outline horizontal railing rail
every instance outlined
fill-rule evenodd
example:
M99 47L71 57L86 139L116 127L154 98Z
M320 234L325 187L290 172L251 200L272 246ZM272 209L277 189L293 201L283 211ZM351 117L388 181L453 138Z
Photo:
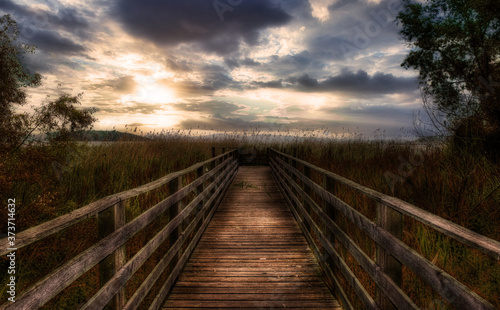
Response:
M349 309L353 307L344 289L340 285L333 269L338 270L367 309L418 309L416 304L402 291L402 266L409 268L445 300L457 308L476 309L495 309L492 305L447 273L422 256L401 240L402 234L403 216L409 217L495 259L500 261L500 242L490 239L394 197L380 193L304 161L270 148L269 152L271 169L280 190L290 206L323 270L344 308ZM367 197L376 203L377 213L375 222L371 220L334 195L335 183L340 183ZM377 244L375 260L365 253L335 221L337 214L341 214L348 220L369 236ZM376 298L372 297L339 253L337 243L342 244L373 281L376 285ZM323 185L319 185L310 178L312 170L323 176ZM316 203L312 196L318 196L322 203ZM319 239L320 247L314 242Z
M17 250L54 234L97 214L99 223L99 241L58 268L16 296L15 303L9 301L0 305L0 309L35 309L41 307L66 288L82 275L99 264L101 288L81 309L101 309L107 306L116 309L137 309L145 297L169 265L174 266L148 309L159 309L183 266L193 250L238 170L237 151L233 150L194 165L188 168L168 175L145 185L104 198L55 219L19 233L16 238ZM128 222L125 222L125 209L128 200L166 185L170 188L169 196ZM168 250L132 296L126 301L125 290L126 283L157 249L169 239ZM132 257L126 262L125 243L135 235L163 215L168 215L168 223L154 236ZM6 251L8 238L0 240L3 246L2 256L10 252ZM186 175L195 173L195 179L189 182Z

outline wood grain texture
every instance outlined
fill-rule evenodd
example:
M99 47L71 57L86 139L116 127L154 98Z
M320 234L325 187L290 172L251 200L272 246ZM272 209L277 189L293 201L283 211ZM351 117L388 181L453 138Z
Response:
M40 307L60 292L79 277L114 251L121 246L129 239L151 222L166 211L173 205L225 166L231 162L236 168L237 164L233 159L228 159L204 175L149 209L86 250L82 252L17 296L15 304L7 302L0 305L0 309L10 308L33 309Z
M62 216L23 231L16 235L16 245L18 249L26 246L34 242L56 233L85 219L96 215L106 209L128 199L150 191L170 182L175 179L196 170L205 165L211 165L212 168L215 167L215 162L223 158L234 155L236 151L234 150L196 164L183 170L169 174L156 180L138 187L105 197L98 200ZM8 254L8 237L0 239L0 256Z
M388 252L413 271L426 283L451 304L459 308L464 307L468 309L494 309L493 306L450 275L442 270L420 255L414 250L397 238L342 201L332 194L326 191L320 186L308 179L299 171L288 164L280 158L275 158L272 160L312 188L320 197L342 213L348 219L362 230L366 232L377 244L382 246Z
M397 198L383 194L367 187L361 185L334 173L318 167L297 158L293 158L293 162L306 166L315 171L327 176L331 179L345 185L361 194L366 196L377 202L382 203L391 208L405 215L415 219L424 224L452 238L486 254L500 261L500 242L479 234L438 216ZM278 155L283 158L292 158L288 155L271 149L272 156ZM298 178L306 183L313 182L307 180L302 174Z
M164 305L164 309L243 308L249 309L286 308L340 309L338 302L331 294L324 282L318 265L292 214L281 196L271 175L269 167L257 167L242 167L186 265L180 274L178 279Z

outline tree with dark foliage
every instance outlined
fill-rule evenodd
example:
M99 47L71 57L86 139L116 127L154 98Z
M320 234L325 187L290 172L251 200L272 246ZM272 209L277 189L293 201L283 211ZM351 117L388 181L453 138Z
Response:
M42 107L35 110L33 114L26 113L22 114L17 114L15 109L27 103L26 87L41 86L41 74L33 73L23 64L23 59L26 54L35 52L36 47L18 42L19 31L17 24L9 15L5 15L0 18L0 152L5 156L10 153L17 151L28 139L32 133L37 132L44 133L57 132L58 140L69 139L69 133L91 127L95 119L92 115L96 110L92 108L78 109L74 106L79 103L80 96L71 96L67 94L61 95L57 100L46 103Z
M81 95L73 96L64 93L55 100L46 100L42 105L31 112L18 113L19 107L27 104L27 88L41 85L41 74L33 73L23 64L25 54L35 53L36 46L24 44L19 41L19 32L17 24L9 15L0 16L0 200L5 201L9 198L15 197L21 208L25 208L31 212L20 212L20 227L32 225L23 215L44 215L44 211L37 209L36 201L43 201L47 195L55 196L55 188L61 176L60 170L53 168L68 165L80 147L75 142L71 142L72 133L91 128L96 119L92 116L96 110L92 108L76 108L80 103ZM47 135L48 141L37 143L34 134ZM4 218L6 210L4 207L0 212L0 218ZM6 223L0 224L0 230L7 231L3 227ZM43 202L38 204L43 208Z
M440 124L451 133L455 144L469 149L480 150L491 155L500 153L500 2L496 0L436 0L416 1L404 0L404 10L397 16L397 20L402 26L401 35L406 41L411 50L402 64L406 68L418 69L424 103L429 110L444 116L444 121Z

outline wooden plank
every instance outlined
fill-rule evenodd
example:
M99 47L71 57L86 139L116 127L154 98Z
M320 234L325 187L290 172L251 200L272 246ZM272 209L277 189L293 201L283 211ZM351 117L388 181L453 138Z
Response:
M309 243L315 251L316 256L320 257L320 252L317 248L305 225L302 225L304 219L309 222L310 225L315 225L310 217L301 206L301 205L296 196L292 192L290 188L283 180L286 179L291 184L297 186L296 190L300 193L302 190L289 176L285 174L281 167L276 166L275 162L271 160L271 165L276 168L278 172L276 175L280 181L278 183L281 187L285 199L289 199L289 205L292 205L291 200L294 200L299 211L295 211L297 221L304 227L303 231ZM378 307L373 299L363 286L359 280L354 274L342 258L331 245L326 247L333 260L343 275L363 304L368 309L377 309ZM301 212L302 216L298 213ZM291 210L294 210L293 206ZM328 245L327 241L326 245Z
M163 309L170 309L180 307L186 307L199 309L204 308L229 308L252 307L263 309L264 308L270 309L275 308L287 308L291 307L306 308L312 308L316 309L321 308L338 309L338 301L327 299L325 300L318 300L312 301L306 300L302 301L288 300L264 300L254 301L250 300L226 301L219 301L203 300L199 301L189 300L169 300L169 306Z
M177 293L170 297L172 301L176 300L209 301L229 301L234 300L239 301L272 300L292 300L296 301L307 300L334 300L333 296L327 297L321 293L315 293L301 294L301 292L276 294L275 292L271 293L199 293L186 292L184 293Z
M259 306L257 302L255 302L255 305L251 307L238 307L238 305L232 305L228 307L224 307L206 308L204 309L236 309L234 308L241 310L254 310L259 309L257 310L268 309L285 308L284 306L273 308L274 307ZM310 307L312 308L306 307L293 307L287 306L286 309L289 310L311 309L320 310L331 310L331 308L327 307ZM174 308L169 308L169 310L178 310L197 309L199 308L191 307L172 307Z
M156 310L160 308L163 302L177 278L179 274L203 233L210 221L219 204L227 190L228 186L223 182L224 186L219 187L219 189L213 194L211 198L218 199L212 204L210 204L212 209L209 214L204 220L202 225L186 249L179 261L174 268L156 296L149 308L149 310ZM234 178L236 173L232 172L230 176L225 182L228 182L228 185ZM237 166L237 162L231 156L230 160ZM215 184L219 183L214 180Z
M324 210L319 207L312 199L306 197L309 203L322 221L331 232L336 235L346 248L363 268L368 273L378 286L382 288L383 292L390 296L390 299L400 307L407 309L419 309L404 292L400 289L400 285L396 283L377 266L361 249L343 230L341 230L333 220L325 214ZM330 256L334 261L339 254L334 250L335 246L325 237L324 233L320 231L319 227L313 222L311 217L304 215L306 220L310 221L311 226L319 237L322 244L329 253ZM395 227L393 231L399 231L402 227ZM288 176L284 174L285 178L289 181L292 181ZM298 187L296 183L291 183L294 187ZM283 173L280 167L276 168Z
M430 262L397 238L371 221L363 215L345 203L310 180L306 180L321 197L326 200L347 218L362 230L366 232L372 239L414 272L446 300L457 307L461 307L465 306L472 309L494 309L493 306L447 273ZM295 175L300 175L300 172L279 159L275 159Z
M173 289L172 293L185 294L227 294L228 292L227 287L205 287L183 286L178 286ZM322 292L326 294L329 292L322 287L291 286L289 287L274 287L272 290L272 294L297 294L301 295L304 293L316 295ZM256 287L231 287L231 294L270 294L268 288Z
M241 168L233 183L248 182L254 187L231 186L197 246L179 277L164 305L165 310L181 307L196 308L240 308L299 307L339 309L338 303L328 290L320 273L319 268L297 224L293 219L292 214L277 191L268 192L271 184L276 188L268 167L246 166ZM253 204L253 200L253 196L257 202ZM260 210L273 210L264 212Z
M118 204L99 213L98 216L98 237L102 239L109 235L124 225L125 225L126 219L125 213L126 201L123 201ZM125 246L123 245L99 263L100 286L103 287L118 271L125 263L126 259L125 252ZM105 309L114 310L122 308L125 303L125 290L121 289L117 293L115 297L107 304Z
M376 220L378 225L397 238L401 240L403 228L403 218L402 214L390 208L382 203L377 203L377 216ZM402 264L394 257L385 251L385 249L381 246L377 244L376 253L376 263L386 275L388 275L395 284L400 287L402 286ZM376 294L377 301L381 308L385 310L395 310L397 308L387 297L379 287L377 287Z
M221 282L217 281L209 282L189 282L177 281L175 285L174 290L178 287L186 287L194 289L203 288L224 288L226 293L232 291L233 288L241 289L242 288L250 289L259 288L264 289L268 292L274 292L275 289L286 288L293 288L300 289L304 288L317 290L321 290L325 292L329 292L325 285L324 281L320 280L314 282L287 282L283 281L279 282Z
M215 212L215 208L211 208L214 202L217 197L213 194L206 202L200 211L175 243L158 263L141 285L135 292L124 307L123 310L137 309L142 301L161 275L165 269L170 263L172 258L188 237L194 230L197 226L199 221L205 222L206 219L211 217L211 215ZM231 182L233 171L225 176L225 181L222 185L226 187ZM216 184L217 183L213 182L203 190L209 193ZM204 195L198 195L201 197L205 200ZM209 209L208 215L206 214ZM218 177L224 177L222 175Z
M161 214L168 210L168 208L178 201L207 178L216 172L214 169L199 179L191 183L140 215L108 236L75 257L57 269L17 296L15 306L30 309L34 309L40 307L100 261L106 257L119 247L123 245L127 240L149 224ZM9 303L5 303L0 306L1 310L13 305ZM225 164L221 164L217 167L223 167Z
M214 158L196 164L183 170L169 174L163 177L139 187L105 197L62 216L47 222L21 232L16 235L16 247L19 249L48 236L56 233L85 219L95 215L107 208L128 199L152 190L169 182L174 179L191 172L207 164L212 164L220 158L226 155L222 154ZM9 253L8 249L8 237L0 239L0 255L2 256ZM228 154L236 151L226 152Z
M474 232L452 222L428 212L397 198L386 195L369 188L356 183L348 179L336 174L308 163L299 159L293 159L298 162L307 166L314 170L335 180L378 202L383 203L388 206L429 226L450 237L490 256L500 261L500 242ZM276 153L286 158L290 158L290 156L280 152L273 150Z
M101 308L122 286L142 265L159 246L165 241L167 237L171 237L172 235L183 221L198 205L201 200L204 199L204 195L199 195L174 218L159 232L137 253L127 263L122 270L121 270L84 305L82 309ZM169 260L173 260L177 262L176 257L178 253L167 253ZM229 179L230 171L231 169L235 170L236 164L235 162L234 165L227 168L226 171ZM183 233L179 231L172 243L174 244ZM215 181L209 186L214 187L215 185ZM220 178L227 174L223 174L218 177ZM199 221L200 217L195 218ZM177 248L180 248L181 243ZM119 308L122 309L123 305Z

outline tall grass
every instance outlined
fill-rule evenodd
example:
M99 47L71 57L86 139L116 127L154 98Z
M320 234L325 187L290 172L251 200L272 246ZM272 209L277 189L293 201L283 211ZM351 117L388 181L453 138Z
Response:
M458 155L445 145L432 146L400 141L366 141L354 138L334 140L302 135L280 134L266 134L258 132L230 133L200 137L180 132L173 132L151 135L147 141L107 143L91 146L80 144L67 149L65 153L47 160L51 165L43 171L51 181L50 186L42 186L32 182L18 182L11 195L19 199L18 220L24 229L64 214L105 196L136 187L170 173L190 166L211 156L211 148L241 148L246 151L263 151L268 147L276 148L386 194L395 196L496 240L500 240L500 189L500 167L481 157ZM429 228L406 218L403 236L404 241L417 251L500 308L500 268L496 262L445 237ZM20 250L18 258L18 293L39 279L91 245L97 240L95 219L90 219L54 236ZM46 308L75 308L98 290L98 270L94 268L48 304ZM410 271L404 269L404 290L423 308L447 307L438 297L432 294ZM375 217L374 206L348 189L340 187L337 192L338 196L370 218ZM127 215L128 220L167 195L168 191L160 190L152 195L140 197L130 205ZM345 220L340 219L339 223L369 256L374 257L375 246L369 237L358 231ZM127 243L127 257L132 255L165 223L160 219ZM129 296L153 266L154 259L147 263L130 282L127 288ZM348 253L342 250L344 257L374 295L374 286ZM6 273L2 273L2 301L6 300L5 293ZM36 165L28 166L24 169L35 169ZM1 263L4 267L8 263L4 258Z

